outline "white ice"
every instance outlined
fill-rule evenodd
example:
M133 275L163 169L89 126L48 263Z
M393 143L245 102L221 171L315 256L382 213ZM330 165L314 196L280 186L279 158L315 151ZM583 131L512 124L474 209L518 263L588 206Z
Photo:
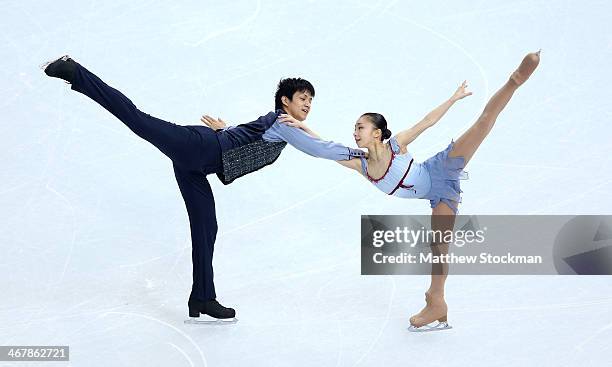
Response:
M56 365L89 366L515 366L601 366L607 364L612 343L612 278L603 276L450 276L447 289L451 330L432 333L408 333L408 317L422 307L428 276L360 276L359 227L361 214L430 214L428 202L387 197L353 172L287 148L278 162L227 187L211 176L220 227L214 262L219 301L237 308L239 321L236 325L204 327L183 324L192 273L188 219L168 160L100 107L57 80L44 77L37 65L67 52L151 114L181 124L198 124L201 113L218 115L233 123L246 122L272 109L276 84L281 77L302 76L315 83L316 97L308 122L325 138L351 145L353 123L363 111L384 112L394 133L408 127L448 97L465 78L475 95L461 101L435 126L410 146L419 161L444 148L473 122L490 96L506 79L527 52L542 48L542 63L531 79L519 90L468 167L471 180L463 182L462 214L609 214L612 201L611 111L610 106L612 35L609 21L612 8L607 1L421 1L218 1L1 1L1 64L0 247L0 345L70 345L71 361Z

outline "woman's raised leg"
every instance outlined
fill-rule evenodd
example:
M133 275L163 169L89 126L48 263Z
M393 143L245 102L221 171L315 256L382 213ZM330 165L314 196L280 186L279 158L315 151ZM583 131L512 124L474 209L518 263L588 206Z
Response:
M466 166L480 145L491 130L495 123L497 118L509 101L515 92L530 76L539 64L540 57L538 53L530 53L525 57L517 70L513 73L509 79L491 98L485 107L483 112L474 124L463 134L456 141L449 155L451 157L464 157Z

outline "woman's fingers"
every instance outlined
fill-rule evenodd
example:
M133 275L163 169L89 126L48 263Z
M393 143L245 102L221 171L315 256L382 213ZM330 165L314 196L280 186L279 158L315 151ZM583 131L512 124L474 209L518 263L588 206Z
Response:
M293 126L297 126L297 122L291 119L281 119L283 118L279 119L280 122L286 125Z
M295 117L294 119L291 115L285 114L281 114L279 118L280 120L285 121L295 121Z
M299 121L298 121L292 116L288 114L280 114L279 119L280 122L286 125L294 127L299 127Z

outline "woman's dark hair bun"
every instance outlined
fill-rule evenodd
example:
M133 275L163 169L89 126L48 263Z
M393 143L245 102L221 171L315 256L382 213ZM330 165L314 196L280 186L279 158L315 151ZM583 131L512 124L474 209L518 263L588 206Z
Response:
M364 113L362 116L366 117L374 124L376 128L381 130L382 132L381 137L381 141L384 140L388 139L392 136L391 132L387 127L387 122L383 115L378 113L373 113L369 112L371 113Z
M382 139L385 140L390 138L392 134L390 130L388 129L384 129L382 135Z

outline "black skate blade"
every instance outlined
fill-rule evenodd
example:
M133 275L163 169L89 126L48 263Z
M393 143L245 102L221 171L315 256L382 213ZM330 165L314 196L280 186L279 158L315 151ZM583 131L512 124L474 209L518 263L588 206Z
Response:
M236 324L238 320L237 318L222 319L218 319L208 316L203 315L204 316L196 318L192 317L184 321L185 324L200 325L225 325Z
M447 330L453 328L446 322L439 322L435 323L431 323L420 327L416 327L412 325L408 326L408 331L413 332L429 332Z

